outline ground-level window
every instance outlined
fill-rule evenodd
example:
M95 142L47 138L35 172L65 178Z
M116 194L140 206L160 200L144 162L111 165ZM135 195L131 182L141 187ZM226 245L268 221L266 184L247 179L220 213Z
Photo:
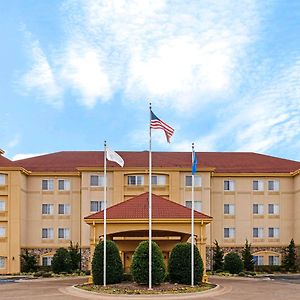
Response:
M269 256L269 265L278 265L280 264L279 260L279 256L277 255L273 255Z
M264 265L264 257L259 255L254 255L253 258L254 264L259 266L260 265Z
M201 212L202 210L202 202L200 201L194 201L194 210ZM186 207L190 208L191 210L192 206L192 201L186 201L185 204L186 202Z
M52 257L48 256L44 256L43 258L42 256L42 266L51 266L52 260L53 257L51 256Z

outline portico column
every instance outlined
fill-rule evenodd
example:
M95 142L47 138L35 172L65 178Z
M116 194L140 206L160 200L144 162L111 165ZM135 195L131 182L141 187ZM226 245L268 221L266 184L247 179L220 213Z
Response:
M208 282L208 277L206 273L206 241L205 226L202 221L202 223L200 225L200 234L197 236L196 241L196 245L200 253L203 263L203 277L202 281L204 282Z

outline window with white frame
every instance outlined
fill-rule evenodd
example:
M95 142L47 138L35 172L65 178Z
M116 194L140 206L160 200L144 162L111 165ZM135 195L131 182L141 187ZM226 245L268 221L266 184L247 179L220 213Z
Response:
M277 255L270 255L269 258L269 265L278 265L280 264L279 260L279 256Z
M194 210L201 212L202 210L202 201L199 201L195 200L194 203ZM192 207L192 201L185 201L185 206L191 209Z
M97 200L93 200L91 201L90 202L90 211L92 212L96 212L100 211L104 209L104 201Z
M0 257L0 269L4 269L5 267L6 258L4 257Z
M42 190L50 190L50 191L54 189L54 180L52 179L43 179L42 182Z
M224 191L234 191L235 189L235 182L231 180L224 180Z
M271 191L279 191L279 181L277 180L269 180L268 183L268 190Z
M253 191L263 191L264 189L264 182L261 180L253 180Z
M58 190L63 191L69 191L70 189L70 180L64 179L59 179L58 182Z
M6 209L5 204L6 202L4 200L0 200L0 211L5 211Z
M144 185L144 176L142 175L129 175L128 178L128 185Z
M6 175L4 174L0 174L0 185L5 185L6 183Z
M254 265L258 266L259 265L264 265L264 257L259 255L254 255L253 257Z
M254 227L253 230L253 238L263 238L264 228L260 227Z
M53 215L54 209L54 205L52 204L42 204L42 214L45 215Z
M224 204L224 215L235 215L235 204Z
M256 215L263 215L264 213L264 205L262 204L253 204L253 214Z
M58 207L58 214L61 215L70 215L70 211L71 207L70 204L59 204Z
M268 231L268 237L271 238L279 238L279 232L280 234L279 229L278 227L270 227Z
M235 228L224 228L224 238L234 238L235 236Z
M201 176L198 175L194 175L194 187L201 187L202 183L202 179ZM188 187L192 187L192 175L186 175L185 178L185 186Z
M6 228L4 227L0 227L0 237L6 237Z
M90 178L90 186L99 187L103 187L104 185L104 175L91 175Z
M268 204L268 214L273 215L279 215L279 204Z
M166 185L166 175L153 175L152 178L152 185L161 186L162 186Z
M53 239L54 237L54 232L53 228L42 228L42 238L45 239Z
M42 266L51 266L53 257L51 256L46 256L42 257Z
M70 229L68 228L58 228L58 238L61 239L70 239Z

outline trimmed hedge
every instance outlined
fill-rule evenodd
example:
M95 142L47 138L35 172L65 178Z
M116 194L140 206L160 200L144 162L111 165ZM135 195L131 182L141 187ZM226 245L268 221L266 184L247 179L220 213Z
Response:
M123 267L118 248L116 244L112 240L107 240L106 245L106 284L121 283L123 276ZM93 281L95 285L103 285L103 263L104 245L103 241L96 245L92 261L92 271Z
M169 273L170 281L176 283L191 284L191 243L178 243L172 250L169 260ZM198 284L202 282L203 270L203 262L198 249L194 244L194 284Z
M60 249L59 247L53 257L51 266L52 270L54 273L58 273L65 272L70 273L72 268L72 262L70 254L67 249L66 249L62 247Z
M224 259L224 270L229 272L232 274L238 274L243 271L243 263L239 255L235 252L231 252L227 254Z
M131 266L131 272L133 276L134 281L140 284L148 284L149 280L149 241L142 241L136 249L133 255L133 258ZM155 285L162 283L165 277L166 271L162 252L159 247L156 243L152 241L152 283Z

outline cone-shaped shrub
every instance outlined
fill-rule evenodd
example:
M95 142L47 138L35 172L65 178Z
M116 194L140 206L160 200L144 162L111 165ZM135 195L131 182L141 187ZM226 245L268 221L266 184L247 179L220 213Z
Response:
M107 240L106 245L106 284L120 283L122 281L123 271L123 267L119 252L117 245L113 241ZM103 285L103 263L104 245L103 241L96 245L92 261L92 269L93 283L96 285Z
M239 255L235 252L230 252L225 256L224 263L224 269L225 271L229 271L232 274L237 274L243 271L243 263Z
M149 241L142 241L139 245L134 252L131 267L131 272L133 276L134 281L140 284L148 284L149 280ZM164 279L166 270L165 271L165 266L162 252L159 247L155 242L152 242L152 283L155 285L162 283Z
M176 283L187 284L191 284L191 243L178 243L172 250L169 260L169 273L170 281ZM194 244L194 284L198 284L202 282L203 270L203 262L199 253L198 249Z
M53 257L51 265L52 270L54 273L67 272L67 273L71 272L72 264L71 258L69 253L67 249L61 247L60 249L59 247Z

